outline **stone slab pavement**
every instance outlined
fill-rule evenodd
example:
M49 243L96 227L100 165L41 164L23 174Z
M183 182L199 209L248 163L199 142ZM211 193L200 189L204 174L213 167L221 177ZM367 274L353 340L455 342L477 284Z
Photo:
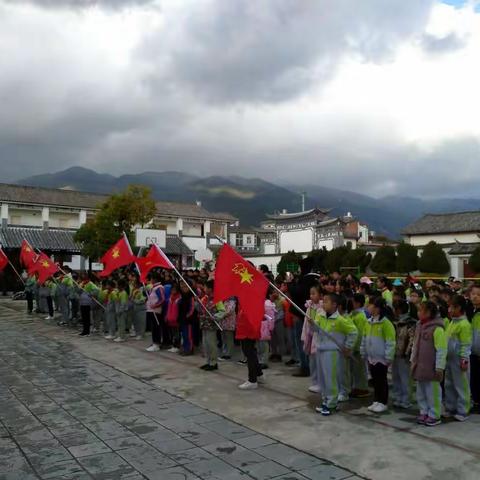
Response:
M0 474L0 480L60 479L69 480L99 479L222 480L274 479L278 480L337 479L360 479L353 472L338 467L324 459L298 450L167 392L143 380L121 372L113 367L89 358L64 341L41 334L38 330L38 320L0 306ZM131 350L119 348L124 351L124 361L128 363Z
M465 424L449 423L430 429L415 425L415 411L392 411L384 416L367 412L368 399L342 405L342 412L326 419L313 412L319 398L307 392L308 380L291 377L288 367L274 365L268 370L267 385L254 392L240 392L236 386L245 379L246 369L234 363L221 364L217 373L199 371L201 357L182 357L164 352L149 354L144 349L149 343L130 341L120 345L108 342L98 335L82 339L75 332L44 321L42 317L24 315L24 303L1 300L0 308L0 440L9 439L16 445L17 450L7 441L7 458L13 458L9 469L27 468L31 477L2 476L2 456L0 451L0 478L62 478L37 471L38 458L52 458L52 465L64 464L66 468L79 468L78 472L64 474L64 478L175 478L187 479L242 478L314 479L369 478L373 480L395 479L476 480L480 477L480 416L474 415ZM45 443L45 454L23 448L15 437L30 432L37 444ZM8 386L13 371L20 374L17 385ZM18 420L17 426L9 426L7 420L13 416ZM39 400L31 398L33 391L40 395ZM56 440L64 450L55 451ZM28 468L18 459L23 458Z

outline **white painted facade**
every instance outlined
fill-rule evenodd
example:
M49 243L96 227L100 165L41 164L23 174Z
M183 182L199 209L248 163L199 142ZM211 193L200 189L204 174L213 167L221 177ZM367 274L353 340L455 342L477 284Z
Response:
M475 233L449 233L447 234L440 234L418 235L409 235L405 237L405 241L415 246L423 246L427 245L430 241L434 241L440 245L445 244L451 244L456 242L465 243L480 243L480 237Z
M314 238L314 231L312 227L307 227L307 228L296 230L291 230L279 231L278 235L280 251L281 254L291 251L300 252L308 252L315 249Z

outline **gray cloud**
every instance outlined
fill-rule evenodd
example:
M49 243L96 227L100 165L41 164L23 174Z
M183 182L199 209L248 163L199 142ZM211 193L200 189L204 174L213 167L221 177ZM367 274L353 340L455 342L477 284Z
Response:
M271 180L326 184L378 196L391 193L432 195L474 193L478 182L477 167L480 146L476 139L467 137L444 143L427 153L392 137L383 125L342 122L335 135L316 138L294 127L302 112L292 109L292 126L279 132L261 122L276 120L262 114L266 110L280 108L330 81L340 61L350 55L372 63L390 62L397 46L405 40L421 35L434 0L389 0L387 11L384 0L353 2L349 0L278 0L272 3L232 0L185 1L185 8L163 9L161 28L146 30L137 46L121 63L111 60L81 29L70 31L76 16L57 6L79 6L79 1L36 1L49 9L36 9L27 16L16 11L16 2L0 5L0 105L0 168L3 181L80 165L115 174L148 170L181 170L202 175L229 174L264 177ZM440 45L423 36L424 48L431 52L448 49L456 39L443 40ZM146 5L149 1L103 0L102 6ZM452 166L461 159L464 169L452 178ZM69 28L61 27L66 17ZM95 3L84 0L83 7ZM108 9L106 15L116 15Z
M278 0L274 2L252 2L248 0L212 0L197 3L168 35L162 30L149 36L143 48L143 55L153 63L167 56L169 72L158 71L152 76L156 86L170 79L181 82L195 93L213 102L276 102L286 100L303 93L311 86L320 84L333 75L338 62L346 52L359 55L365 60L377 62L387 61L400 40L404 40L422 28L435 0L389 0L388 5L382 0L371 0L367 2L355 2L355 8L350 0Z
M437 37L430 34L425 34L422 36L421 43L422 47L427 53L436 54L450 53L461 49L465 47L466 43L466 39L461 38L453 32L443 37Z
M16 5L24 3L52 9L65 8L73 8L78 9L98 6L116 9L132 6L151 3L155 0L3 0L7 3L16 4Z

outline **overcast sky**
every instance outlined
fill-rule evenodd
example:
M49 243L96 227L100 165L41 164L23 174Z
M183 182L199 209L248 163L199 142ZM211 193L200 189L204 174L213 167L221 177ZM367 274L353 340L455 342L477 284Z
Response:
M78 165L114 174L175 170L202 174L237 174L281 181L316 183L375 195L391 194L480 196L480 10L478 1L443 0L0 0L0 177L3 182Z

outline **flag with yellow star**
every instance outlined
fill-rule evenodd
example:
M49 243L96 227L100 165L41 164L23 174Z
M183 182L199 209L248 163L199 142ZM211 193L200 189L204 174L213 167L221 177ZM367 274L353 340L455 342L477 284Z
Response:
M54 275L59 270L58 266L49 256L42 252L40 252L35 262L30 266L29 271L30 274L36 273L38 276L38 282L42 285L46 280Z
M7 255L4 252L2 248L0 248L0 271L3 271L8 264L9 262Z
M266 295L269 284L268 280L251 264L240 255L231 247L225 244L221 249L216 263L214 289L214 299L216 303L225 300L230 297L237 297L241 311L237 317L237 339L260 339L261 324L264 317Z
M104 268L99 275L105 277L110 275L115 270L121 267L135 262L136 257L133 254L129 242L125 235L107 251L99 262L103 263Z
M29 269L35 261L37 257L37 255L32 247L27 240L23 239L21 246L20 255L20 262L25 268Z
M171 262L162 250L155 244L153 244L145 257L137 257L136 264L139 270L141 282L146 283L148 273L154 268L158 267L168 269L173 269L173 266Z

